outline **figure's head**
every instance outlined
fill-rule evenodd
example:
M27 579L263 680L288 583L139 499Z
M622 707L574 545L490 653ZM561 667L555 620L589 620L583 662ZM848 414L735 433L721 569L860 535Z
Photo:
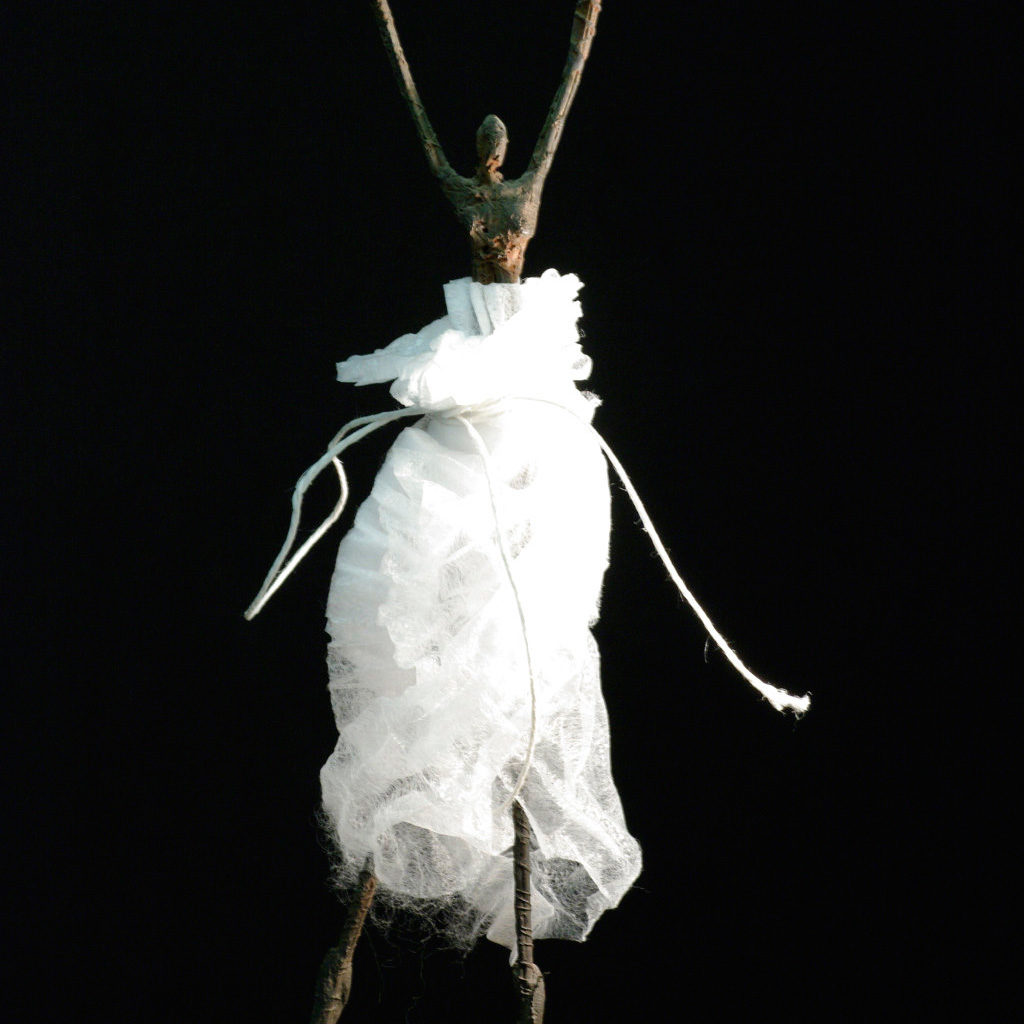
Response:
M502 181L502 176L498 171L504 162L508 143L508 132L502 121L494 114L486 116L478 129L476 137L478 159L477 176L486 181Z

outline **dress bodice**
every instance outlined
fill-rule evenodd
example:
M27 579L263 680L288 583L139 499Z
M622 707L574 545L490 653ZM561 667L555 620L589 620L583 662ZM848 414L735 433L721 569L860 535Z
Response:
M582 284L576 276L551 271L515 284L500 283L482 284L465 277L443 285L447 314L413 334L406 334L373 354L353 356L338 364L338 381L360 384L392 382L391 393L403 406L418 407L432 414L456 414L510 398L542 398L565 405L590 419L591 403L577 388L575 382L589 376L592 361L582 352L576 322L582 313L576 296Z

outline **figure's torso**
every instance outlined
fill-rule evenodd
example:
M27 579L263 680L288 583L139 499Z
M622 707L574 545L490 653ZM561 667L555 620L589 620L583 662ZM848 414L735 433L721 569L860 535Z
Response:
M539 198L529 179L523 178L510 182L482 183L473 179L459 178L448 185L446 191L460 221L469 233L472 256L473 279L481 283L514 283L520 280L526 248L535 231L539 206Z

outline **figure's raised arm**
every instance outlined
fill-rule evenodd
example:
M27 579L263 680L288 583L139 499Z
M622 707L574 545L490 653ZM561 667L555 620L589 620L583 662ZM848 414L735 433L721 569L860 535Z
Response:
M415 124L430 168L437 177L442 178L452 172L420 99L399 39L388 0L371 0L382 38L389 55L401 91L406 101Z
M545 124L537 141L530 163L528 173L534 176L538 183L542 183L550 168L554 154L560 140L565 121L577 90L596 30L596 24L601 8L601 0L577 0L574 15L569 51L562 79L553 99Z

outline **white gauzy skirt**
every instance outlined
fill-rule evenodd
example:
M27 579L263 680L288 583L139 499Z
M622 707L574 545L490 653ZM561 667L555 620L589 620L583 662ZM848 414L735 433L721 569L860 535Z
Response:
M359 383L395 377L395 397L430 411L396 439L339 550L328 602L330 691L340 737L321 774L324 809L342 855L342 876L351 879L371 854L380 892L398 906L438 909L452 939L463 945L482 935L514 949L512 821L508 805L527 757L532 713L536 715L534 748L520 799L535 835L531 861L535 936L583 939L604 909L616 905L640 871L640 848L628 832L611 774L607 713L601 693L598 652L592 634L608 552L610 498L604 457L587 426L596 401L578 391L573 381L586 374L575 330L577 280L550 273L517 286L454 282L446 287L449 316L375 354L341 363L341 378ZM503 532L515 590L497 540L497 523ZM487 448L486 462L464 421L468 420ZM526 642L532 658L535 695L532 700Z

